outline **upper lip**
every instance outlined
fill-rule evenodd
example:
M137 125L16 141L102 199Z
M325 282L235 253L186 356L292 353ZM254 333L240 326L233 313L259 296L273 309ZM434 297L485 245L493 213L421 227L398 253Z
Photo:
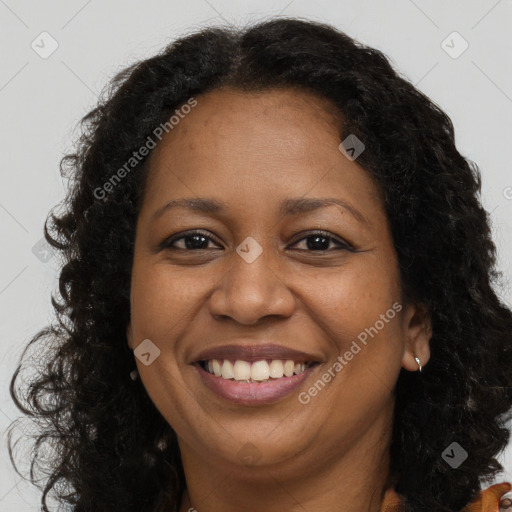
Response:
M320 362L320 358L312 354L274 344L240 345L231 344L206 349L199 353L193 360L194 363L201 361L206 361L214 359L222 360L224 359L233 360L256 361L266 359L294 360L296 362L306 361L309 362Z

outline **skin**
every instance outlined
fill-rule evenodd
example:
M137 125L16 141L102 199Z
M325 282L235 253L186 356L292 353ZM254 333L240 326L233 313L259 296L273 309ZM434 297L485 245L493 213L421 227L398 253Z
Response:
M401 368L417 372L416 355L424 366L429 361L430 319L422 304L403 304L397 259L385 211L376 184L363 168L340 153L340 118L333 117L334 107L326 100L292 88L253 93L224 88L197 97L198 104L154 149L137 227L131 290L131 319L127 329L127 341L132 350L148 337L160 350L160 355L147 367L135 357L140 377L152 401L178 435L187 486L179 512L195 507L199 512L313 510L320 512L377 512L388 484L390 443L394 402L393 390ZM253 344L265 340L314 354L322 361L299 391L308 390L350 347L359 334L377 322L396 302L403 307L346 365L308 404L300 403L296 392L274 404L255 406L237 405L217 397L202 382L195 367L187 363L203 349L249 339ZM347 202L366 219L360 222L349 210L333 205L299 215L281 216L278 209L283 199L333 197ZM202 213L179 207L153 217L168 201L185 197L212 198L227 204L223 213ZM159 249L159 244L172 235L196 229L213 238L196 241L196 249L186 249L184 238L174 242L174 248ZM262 254L249 265L235 250L250 235L262 247ZM251 442L258 456L249 466L239 454ZM317 230L328 231L330 238L320 240L321 251L314 244ZM349 242L358 252L338 247L336 240Z

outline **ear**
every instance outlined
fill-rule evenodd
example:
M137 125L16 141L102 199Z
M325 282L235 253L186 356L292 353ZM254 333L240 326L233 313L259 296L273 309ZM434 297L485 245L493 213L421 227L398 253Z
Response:
M131 324L131 322L130 322L127 327L126 332L127 343L131 350L134 350L133 343L133 332Z
M431 317L427 307L423 304L415 304L411 303L404 307L402 328L405 335L406 341L402 362L402 367L409 371L416 371L420 369L414 357L419 357L422 368L426 365L430 358L430 348L429 344L432 334Z

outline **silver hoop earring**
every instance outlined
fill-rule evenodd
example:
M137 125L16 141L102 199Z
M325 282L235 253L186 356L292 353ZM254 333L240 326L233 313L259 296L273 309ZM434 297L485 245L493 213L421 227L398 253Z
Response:
M419 367L419 371L421 372L422 370L422 366L419 358L417 357L415 357L415 359Z

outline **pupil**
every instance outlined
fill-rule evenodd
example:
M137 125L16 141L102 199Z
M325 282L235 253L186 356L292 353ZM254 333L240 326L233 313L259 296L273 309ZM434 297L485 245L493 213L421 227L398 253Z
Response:
M315 249L325 250L327 249L329 245L329 241L328 237L317 235L319 236L314 236L308 237L308 241L307 243L308 249L312 249L317 248ZM318 245L318 240L324 240L324 244L320 243L321 248ZM310 244L310 240L314 240L314 242Z
M187 249L198 249L205 248L193 243L191 243L190 240L193 239L197 242L199 238L203 240L203 246L205 240L207 245L207 241L206 238L202 235L190 235L185 238L185 244ZM201 243L198 244L201 245Z

